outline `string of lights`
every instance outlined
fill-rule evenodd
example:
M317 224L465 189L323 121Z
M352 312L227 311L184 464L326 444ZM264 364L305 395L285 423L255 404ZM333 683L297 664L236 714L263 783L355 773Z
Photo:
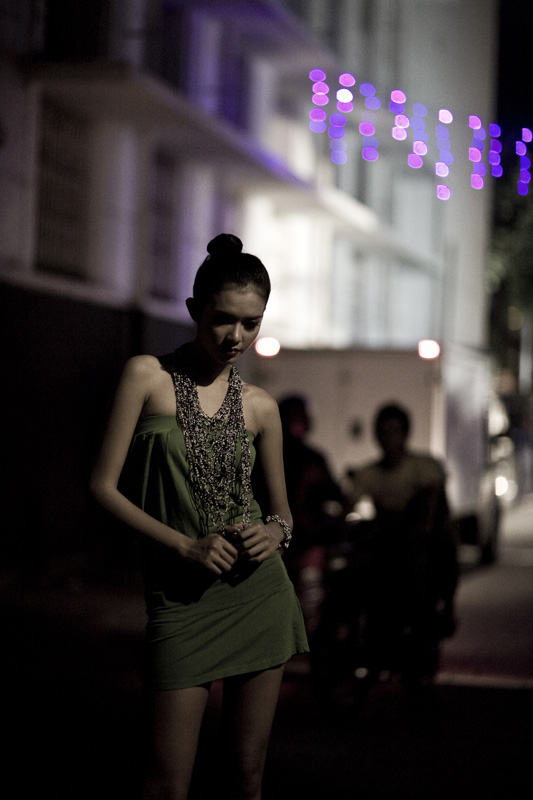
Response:
M318 134L327 132L330 139L331 161L338 165L346 164L349 156L346 140L348 116L355 108L356 97L355 92L356 78L350 73L342 73L338 79L338 88L335 93L335 110L328 113L327 107L333 102L331 88L324 70L315 67L309 74L312 84L312 104L309 126L312 132ZM403 91L396 89L391 92L388 107L394 117L391 133L392 138L400 143L412 135L412 148L407 157L409 168L421 170L429 153L429 135L427 129L428 108L421 102L413 103L411 116L406 111L407 97ZM492 177L499 178L503 176L501 130L498 124L491 122L486 130L480 117L473 114L468 117L468 127L473 132L467 159L473 164L469 183L473 189L480 190L484 188L489 166ZM377 111L383 106L373 83L360 83L359 92L361 99L361 119L358 130L362 138L361 157L368 162L375 162L379 157L379 141L377 137ZM435 139L438 155L435 159L434 169L437 180L436 195L438 199L445 201L451 198L451 189L444 181L448 178L454 159L449 127L455 118L451 110L443 108L438 110L438 122L435 127ZM520 169L517 190L519 195L528 195L531 178L531 162L527 147L533 140L533 134L530 128L524 127L521 131L521 138L515 142L515 153L519 160Z

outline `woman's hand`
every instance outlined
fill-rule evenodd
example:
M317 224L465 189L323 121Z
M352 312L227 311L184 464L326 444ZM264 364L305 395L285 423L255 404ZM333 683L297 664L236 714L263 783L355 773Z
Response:
M243 558L253 563L260 563L270 556L278 549L281 539L281 529L277 526L268 526L259 521L250 524L244 527L240 524L225 527L225 533L238 550L239 557Z
M230 571L234 565L239 555L238 549L222 535L218 533L213 533L199 539L190 539L187 545L187 549L184 556L187 560L204 568L217 575Z

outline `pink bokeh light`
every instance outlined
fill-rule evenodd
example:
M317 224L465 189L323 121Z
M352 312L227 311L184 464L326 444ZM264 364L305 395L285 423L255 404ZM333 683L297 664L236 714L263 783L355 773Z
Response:
M416 169L420 169L423 165L423 160L419 154L418 156L415 152L408 155L408 163L410 167Z
M375 134L375 126L370 122L365 121L359 124L359 131L362 135L369 136Z
M390 96L393 103L402 104L406 102L406 96L404 92L400 90L393 90Z
M356 82L355 77L350 73L344 73L339 76L339 82L342 86L347 87L353 86Z

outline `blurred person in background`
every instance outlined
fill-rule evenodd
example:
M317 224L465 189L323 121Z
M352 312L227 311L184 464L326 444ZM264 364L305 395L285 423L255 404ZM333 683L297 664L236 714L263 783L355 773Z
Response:
M306 622L306 629L310 636L315 629L322 596L322 579L326 549L338 536L343 523L346 499L331 472L325 455L306 441L312 425L306 399L298 395L289 395L278 402L283 434L283 455L288 499L292 514L296 535L290 550L285 553L285 562L296 587Z
M367 506L365 515L368 519L368 503L373 507L373 519L366 523L370 528L370 556L367 566L362 658L358 674L366 677L368 686L380 677L398 673L407 689L418 695L425 685L431 684L439 666L439 644L441 639L452 635L455 629L454 598L458 577L456 544L451 524L445 486L446 476L444 466L429 454L411 451L408 446L411 423L409 413L398 404L386 404L377 411L374 421L374 434L382 456L352 473L351 499L357 511L358 503L364 502Z

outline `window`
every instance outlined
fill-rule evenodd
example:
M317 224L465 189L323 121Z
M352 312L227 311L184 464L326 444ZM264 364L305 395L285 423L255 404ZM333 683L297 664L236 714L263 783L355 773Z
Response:
M146 67L180 91L184 91L187 83L186 69L188 54L188 45L187 36L188 32L186 11L177 4L168 3L161 0L153 0L148 5L147 16Z
M150 293L152 297L169 300L173 300L177 298L178 287L175 278L175 266L176 262L174 242L174 229L176 216L175 197L176 174L177 166L175 158L159 150L154 157L152 172L152 187L150 201L150 213L151 227L150 250L151 272Z
M83 61L105 56L107 48L106 31L108 20L109 0L100 0L47 0L46 6L45 49L45 57L52 60L68 60Z
M39 160L37 258L37 268L44 271L55 272L81 278L85 278L86 266L88 166L87 146L88 124L85 118L45 97L42 108L41 133Z

